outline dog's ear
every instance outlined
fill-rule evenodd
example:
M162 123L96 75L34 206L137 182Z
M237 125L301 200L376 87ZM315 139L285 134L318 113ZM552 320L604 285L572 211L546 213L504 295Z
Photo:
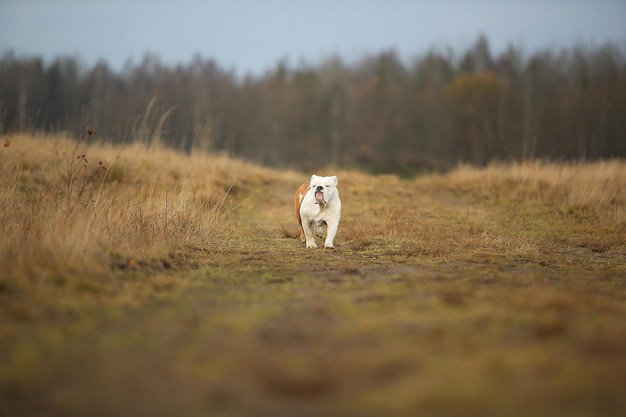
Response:
M339 185L338 184L338 180L337 176L332 176L331 178L334 183L335 186Z
M315 174L314 173L311 177L310 182L312 184L319 180L320 177Z

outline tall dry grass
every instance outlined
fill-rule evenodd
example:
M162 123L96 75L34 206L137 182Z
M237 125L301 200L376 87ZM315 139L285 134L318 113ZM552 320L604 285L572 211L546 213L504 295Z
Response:
M460 167L440 182L450 189L461 190L472 196L473 201L479 202L491 208L491 212L501 216L500 227L505 236L512 236L515 247L523 243L544 258L558 257L565 251L586 248L598 253L613 251L624 253L626 240L626 162L617 160L586 163L558 163L532 162L512 165L494 164L484 169L478 169L466 166Z
M485 198L496 199L503 196L520 200L534 200L553 205L564 212L579 211L590 211L599 216L606 215L617 216L616 221L623 220L624 210L626 203L626 164L619 160L585 163L548 163L539 161L506 165L502 164L493 164L481 170L470 166L461 166L446 177L447 187L470 190Z
M255 177L256 168L223 156L183 155L156 146L132 145L120 147L78 144L63 137L39 137L21 135L9 137L0 152L0 268L5 283L43 285L51 281L63 282L73 276L104 278L117 268L133 268L145 265L170 267L172 253L185 249L216 250L229 233L230 194L239 184L238 172Z
M600 252L625 245L626 231L626 162L616 160L590 163L556 163L534 162L519 164L493 164L485 168L461 166L447 174L419 177L412 181L403 181L393 176L383 176L375 179L359 173L343 173L342 180L356 195L347 197L360 201L361 209L357 220L351 222L349 216L342 226L341 235L352 249L361 250L378 243L387 245L389 252L404 255L430 255L438 257L455 254L474 259L496 256L540 261L556 251L559 244L566 240L570 245L589 246Z

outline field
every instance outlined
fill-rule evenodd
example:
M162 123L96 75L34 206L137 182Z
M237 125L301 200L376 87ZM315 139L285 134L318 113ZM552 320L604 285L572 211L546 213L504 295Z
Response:
M0 157L0 416L384 416L622 416L626 414L626 167L625 161L561 164L534 162L476 168L461 166L446 175L424 175L411 180L323 168L317 174L337 174L344 211L334 250L306 249L297 238L292 194L308 174L267 169L220 155L183 155L157 147L76 144L63 137L16 136L3 137Z

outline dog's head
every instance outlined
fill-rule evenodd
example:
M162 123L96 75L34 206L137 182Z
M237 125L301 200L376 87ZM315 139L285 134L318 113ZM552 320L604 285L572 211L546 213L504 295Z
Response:
M316 204L321 204L325 205L335 196L337 188L338 180L336 176L331 176L325 177L314 175L312 175L310 182L310 188L315 198Z

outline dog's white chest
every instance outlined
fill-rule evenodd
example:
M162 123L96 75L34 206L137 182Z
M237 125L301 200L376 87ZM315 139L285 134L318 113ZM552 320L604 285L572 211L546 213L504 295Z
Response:
M319 205L315 205L320 208L318 213L317 214L313 216L311 220L315 222L320 226L326 222L326 216L331 215L330 210L325 209L324 207L319 207L321 206Z
M315 202L314 198L305 198L301 208L301 214L303 218L313 222L323 222L336 217L338 213L337 206L340 200L337 194L331 201L325 205Z

